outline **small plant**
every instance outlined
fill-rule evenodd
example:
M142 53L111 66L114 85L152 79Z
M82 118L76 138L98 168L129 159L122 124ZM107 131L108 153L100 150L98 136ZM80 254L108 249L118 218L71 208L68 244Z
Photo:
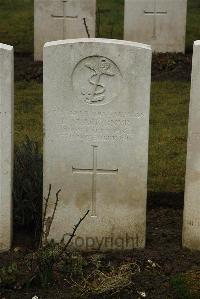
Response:
M57 245L53 240L45 245L45 247L41 247L30 256L29 257L29 261L31 261L30 266L32 275L29 279L28 284L30 284L34 283L38 284L43 288L48 287L49 284L53 282L54 275L54 266L57 261L57 258L60 251L60 249L58 243Z
M42 209L42 186L43 182L42 175L42 154L40 153L38 144L27 137L25 141L22 145L15 147L14 175L13 189L14 207L14 224L15 228L21 228L30 232L30 230L34 231L35 240L39 235L41 229Z
M11 263L10 265L0 268L0 286L3 287L13 287L16 283L19 277L18 278L19 273L18 268L16 263Z
M200 271L198 270L196 271L190 271L186 273L178 274L174 277L171 280L171 284L173 288L177 299L195 299L199 298L200 290Z
M188 289L187 289L183 279L181 275L179 273L177 276L173 277L172 281L171 279L171 284L173 288L176 295L176 298L179 299L190 299L189 294L189 293Z
M84 270L85 270L88 265L88 263L86 259L84 258L80 252L72 251L70 251L66 253L68 254L63 255L62 263L61 268L62 266L62 273L65 275L72 277L80 278L83 277Z
M47 198L45 198L45 203L43 219L42 224L42 231L38 250L32 254L32 258L29 257L29 261L31 260L29 266L32 274L29 280L29 284L36 280L42 287L48 287L49 283L53 282L54 274L55 267L59 267L59 265L68 254L67 251L73 239L78 228L84 219L85 219L89 212L89 209L84 215L78 222L74 227L73 232L69 234L69 238L65 244L65 234L58 244L52 240L48 241L48 238L58 205L59 201L59 195L61 191L60 189L56 194L56 198L52 215L47 217L47 212L49 201L51 194L51 185L49 185L49 189ZM70 259L68 256L68 261Z

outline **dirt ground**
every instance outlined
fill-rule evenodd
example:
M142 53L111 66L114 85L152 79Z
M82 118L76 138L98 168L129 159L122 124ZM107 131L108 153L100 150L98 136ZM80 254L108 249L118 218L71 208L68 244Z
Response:
M182 216L183 194L169 194L163 196L162 206L160 206L150 199L152 195L149 196L147 218L147 245L145 250L135 250L123 253L117 252L102 254L102 258L105 264L111 263L115 265L128 262L135 263L140 267L141 271L133 277L134 288L113 296L109 295L105 297L97 297L90 296L86 298L143 298L135 291L145 292L147 298L155 299L174 298L189 298L191 297L178 297L171 285L171 280L179 273L186 273L190 271L195 271L200 269L200 252L193 252L181 248ZM57 282L54 286L49 286L48 290L38 290L37 288L25 291L19 290L2 290L0 298L32 298L31 296L37 295L40 298L75 298L68 287L61 281ZM5 265L7 261L19 258L19 253L0 254L0 264ZM16 239L14 247L21 246L22 240ZM90 255L85 255L86 260L92 257ZM200 292L199 296L191 298L200 298Z
M163 54L159 54L153 55L152 64L152 80L175 80L188 81L190 80L192 64L192 55L191 53L187 53L186 55L180 53L178 54Z
M164 54L159 54L153 55L152 64L152 79L157 81L162 80L175 80L188 81L190 80L192 63L192 53L185 54L187 55L181 54ZM17 73L15 73L15 81L28 81L35 80L40 83L42 82L42 62L33 62L33 57L30 55L21 55L17 54L15 58L15 69L17 69Z

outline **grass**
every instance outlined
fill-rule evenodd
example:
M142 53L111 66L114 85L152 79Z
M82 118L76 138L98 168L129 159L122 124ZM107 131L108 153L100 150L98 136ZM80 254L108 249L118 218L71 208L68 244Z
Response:
M38 142L42 145L43 136L42 132L43 128L42 121L42 84L36 83L35 81L27 82L22 81L16 82L15 89L15 144L19 144L23 142L28 135L30 139Z
M192 46L194 41L200 39L200 1L198 0L189 0L188 3L188 8L187 23L186 42L186 50L188 51L192 51Z
M123 30L124 8L124 0L97 0L97 36L103 38L108 38L123 39Z
M152 82L151 104L150 125L150 137L149 160L149 191L160 192L178 192L184 190L185 159L186 155L187 127L190 83L186 82L175 82L166 81L162 82Z
M33 53L33 0L0 0L0 37L1 43L9 44L14 46L16 53Z

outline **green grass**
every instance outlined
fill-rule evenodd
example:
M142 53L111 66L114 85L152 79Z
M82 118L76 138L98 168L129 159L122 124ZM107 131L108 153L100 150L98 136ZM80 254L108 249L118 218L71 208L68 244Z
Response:
M0 42L14 46L16 53L33 53L33 0L0 0Z
M15 137L14 135L15 141L16 146L21 143L25 140L27 135L32 140L39 142L40 146L42 145L42 136L43 138L42 130L43 126L42 125L42 85L33 81L28 83L26 82L17 82L15 86Z
M193 43L195 40L199 40L200 38L200 1L198 0L189 0L188 3L188 8L187 23L186 42L186 50L188 51L192 51Z
M175 298L180 299L199 299L200 297L200 272L198 269L197 271L193 270L185 273L179 273L175 275L175 276L171 278L170 284L174 290L175 296Z
M149 190L156 192L178 192L184 189L185 160L186 155L187 127L189 98L190 82L169 82L152 82L151 104L150 125L150 137L149 160Z
M124 9L124 0L97 0L97 36L103 38L108 38L123 39L123 31Z
M181 274L179 274L171 280L171 284L174 290L176 298L179 299L193 299L195 298L191 296L189 290L186 285L184 280Z

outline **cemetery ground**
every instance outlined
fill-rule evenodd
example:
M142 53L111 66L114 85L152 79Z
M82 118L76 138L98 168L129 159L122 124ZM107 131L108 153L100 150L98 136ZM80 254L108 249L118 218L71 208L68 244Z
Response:
M146 293L146 298L200 298L200 253L181 249L182 217L187 133L187 125L189 101L192 48L193 41L200 38L200 5L199 0L189 0L188 9L186 54L162 54L154 55L152 67L152 82L150 128L147 225L147 246L145 250L139 251L84 254L76 253L72 256L64 254L63 259L55 264L53 280L51 282L51 254L53 246L44 252L36 251L36 242L41 224L42 178L42 63L33 63L33 0L0 0L0 41L15 46L15 159L14 176L14 242L12 251L0 255L0 298L32 298L35 294L40 298L143 298ZM101 37L122 38L123 30L123 0L98 0L97 34ZM31 263L43 270L38 272L36 278ZM78 219L74 219L75 225Z

